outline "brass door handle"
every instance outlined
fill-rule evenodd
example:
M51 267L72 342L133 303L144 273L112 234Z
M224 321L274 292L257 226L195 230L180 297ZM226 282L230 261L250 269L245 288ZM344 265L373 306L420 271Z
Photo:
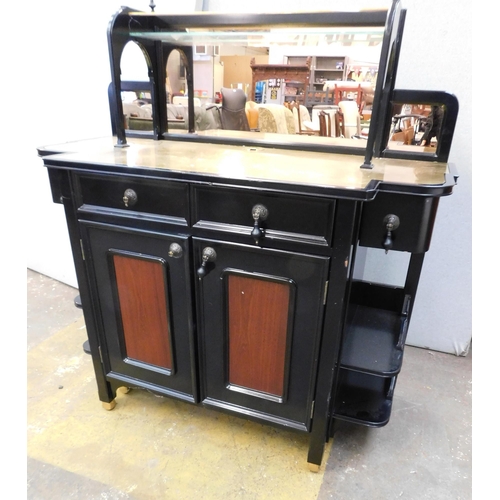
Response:
M199 280L203 279L210 271L209 263L215 262L217 255L215 250L211 247L205 247L202 252L202 265L198 268L197 273Z
M183 250L181 246L177 243L172 243L169 247L168 257L178 258L181 258L183 254Z

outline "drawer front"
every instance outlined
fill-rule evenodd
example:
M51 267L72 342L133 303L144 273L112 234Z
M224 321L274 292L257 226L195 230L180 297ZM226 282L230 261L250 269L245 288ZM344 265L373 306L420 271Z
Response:
M247 235L250 244L254 239L251 234L255 224L253 213L255 206L264 206L266 210L264 217L257 220L257 226L265 232L260 241L266 241L277 239L320 245L330 245L333 231L333 217L335 205L334 200L295 195L231 188L208 186L193 186L193 225L200 228Z
M102 209L108 209L113 212L120 211L123 216L124 212L148 214L152 217L157 217L161 219L166 219L170 222L186 225L189 218L189 185L184 183L160 180L145 180L121 176L79 175L78 180L80 199L81 204L80 210L90 209L90 207L98 207Z
M364 204L360 231L359 245L377 248L383 248L388 235L386 217L392 215L398 216L398 227L391 231L390 238L393 250L420 253L426 252L429 248L436 214L439 202L439 198L426 197L387 193L380 192L374 200Z

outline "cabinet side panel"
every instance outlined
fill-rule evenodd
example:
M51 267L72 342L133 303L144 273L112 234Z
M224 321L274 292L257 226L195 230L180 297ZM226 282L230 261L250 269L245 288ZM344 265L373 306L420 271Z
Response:
M172 358L168 310L165 279L166 275L164 263L159 260L150 260L120 255L113 255L113 259L121 318L126 351L126 355L130 358L168 369L172 369Z
M291 288L289 283L280 282L235 275L228 275L228 329L229 351L229 384L238 386L280 397L284 396L286 373L287 338L289 330L289 321Z

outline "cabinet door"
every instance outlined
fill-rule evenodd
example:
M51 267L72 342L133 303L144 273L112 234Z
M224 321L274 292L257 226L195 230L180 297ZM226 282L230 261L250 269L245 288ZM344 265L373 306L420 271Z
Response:
M148 388L191 401L196 399L192 324L189 252L188 237L160 234L95 223L81 222L87 263L92 280L95 284L94 289L104 344L102 348L107 378Z
M195 271L203 276L198 279L199 318L199 336L202 352L202 399L205 404L249 417L303 430L309 429L324 300L329 258L198 239L194 238ZM204 254L212 256L200 267Z

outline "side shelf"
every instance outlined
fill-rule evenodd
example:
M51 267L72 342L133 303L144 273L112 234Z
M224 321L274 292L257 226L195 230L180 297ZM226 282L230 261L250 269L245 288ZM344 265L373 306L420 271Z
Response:
M344 420L372 427L381 427L388 423L392 407L392 402L394 390L396 382L396 377L388 378L374 376L348 370L341 369L340 373L339 388L336 399L336 406L334 410L334 417L340 420Z
M402 364L404 343L406 338L408 323L408 313L410 302L410 295L404 295L404 289L355 281L352 285L351 299L348 310L346 325L346 331L340 364L343 368L379 376L390 377L398 374Z
M402 366L404 347L408 326L411 297L401 288L369 283L355 280L352 284L350 302L348 308L340 365L338 389L333 417L370 426L383 426L389 421L392 404L392 399L397 376Z

